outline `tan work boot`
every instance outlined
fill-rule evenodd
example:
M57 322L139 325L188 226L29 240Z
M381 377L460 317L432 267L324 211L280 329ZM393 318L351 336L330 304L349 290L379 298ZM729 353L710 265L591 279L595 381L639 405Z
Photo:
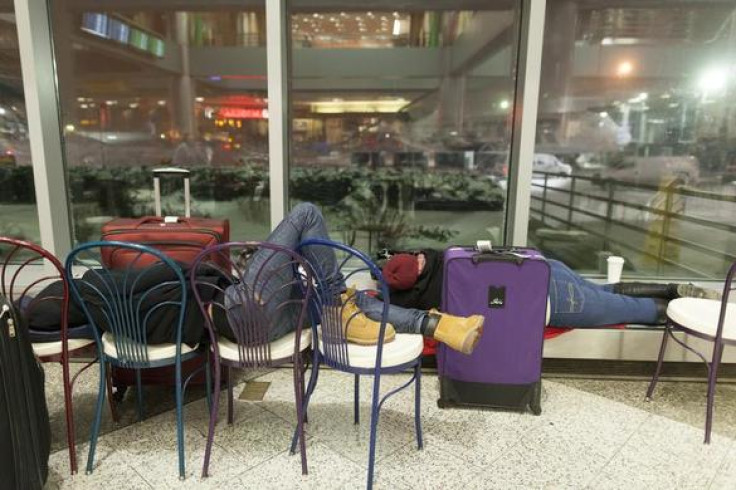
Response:
M429 314L429 318L425 332L425 336L429 336L453 349L465 354L471 354L480 339L482 333L485 317L481 315L474 315L467 317L462 317L450 315L446 313L440 313L436 310L431 310Z
M349 289L340 296L343 303L341 311L341 315L343 327L347 329L345 333L346 338L349 342L361 345L376 345L378 341L380 326L380 322L369 319L360 309L355 301L356 290ZM395 330L392 324L387 323L384 333L384 343L389 343L395 339Z

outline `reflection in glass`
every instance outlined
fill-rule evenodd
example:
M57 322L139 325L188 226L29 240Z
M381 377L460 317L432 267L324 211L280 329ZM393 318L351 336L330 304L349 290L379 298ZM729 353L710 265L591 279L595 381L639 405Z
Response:
M670 1L646 2L646 8L632 8L625 2L550 0L548 6L544 45L529 239L551 257L558 257L579 270L600 272L606 255L623 255L628 261L624 274L721 277L726 266L736 259L736 187L733 183L736 165L736 7L709 1L673 9ZM557 160L571 169L569 174L537 165L540 160Z
M269 227L267 116L264 7L242 12L201 2L207 11L180 11L160 1L147 10L134 10L121 0L110 11L84 12L74 2L50 1L66 161L71 193L76 241L98 239L101 225L115 217L134 217L153 214L153 181L151 168L174 165L192 169L193 215L229 218L234 239L256 239L266 237ZM163 180L164 214L183 215L183 183Z
M463 1L453 4L454 10L432 10L424 2L402 3L402 11L358 10L344 11L318 8L311 10L294 7L291 12L292 110L291 164L289 194L293 203L310 200L321 206L337 238L371 251L381 248L443 247L450 243L473 243L478 239L502 240L506 191L502 184L508 165L519 12L512 7L488 5L488 10L465 10Z
M0 48L3 54L0 58L0 133L0 236L25 239L36 243L40 243L40 236L34 186L34 180L25 109L24 91L21 71L17 32L13 4L9 3L0 18Z

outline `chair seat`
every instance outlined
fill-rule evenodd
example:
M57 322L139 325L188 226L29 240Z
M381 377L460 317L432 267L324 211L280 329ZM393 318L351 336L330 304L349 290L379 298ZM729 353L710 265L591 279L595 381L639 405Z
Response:
M294 353L294 345L296 337L296 332L292 332L270 343L271 360L285 359L291 357ZM239 361L240 359L238 344L226 338L221 338L218 342L219 353L222 358L233 361ZM300 346L300 352L306 350L311 344L311 331L308 327L301 331Z
M421 356L424 347L423 336L416 334L396 334L395 339L391 342L383 344L383 354L381 360L381 367L386 368L401 365L409 362ZM350 366L357 368L374 368L376 362L377 346L367 346L350 343L348 343L348 355ZM321 338L319 345L320 353L324 353Z
M62 354L62 341L53 341L51 342L40 342L32 343L32 348L35 355L40 358ZM95 343L95 341L91 339L67 339L68 347L68 352L80 349Z
M666 315L673 321L689 329L715 339L722 301L696 298L680 298L669 302ZM723 332L723 340L736 341L736 304L728 304Z
M147 346L147 356L149 361L158 361L173 358L176 356L176 344L152 344ZM105 355L117 359L118 355L116 348L114 335L109 332L105 332L102 337L102 342ZM181 354L184 355L192 352L196 350L198 346L190 347L189 345L182 343L181 348Z

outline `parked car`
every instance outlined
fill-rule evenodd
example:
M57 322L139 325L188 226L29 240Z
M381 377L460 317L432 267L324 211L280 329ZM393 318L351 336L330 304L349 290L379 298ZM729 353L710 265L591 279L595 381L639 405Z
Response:
M603 170L599 176L603 179L610 179L637 183L658 185L664 179L677 177L686 183L696 183L699 179L699 163L696 157L690 156L665 156L643 157L634 156L630 157L625 157L609 162L608 167Z
M556 156L550 154L540 153L535 153L532 166L534 172L540 172L549 174L553 174L561 176L568 176L572 175L572 166L559 160Z
M475 157L476 164L480 170L495 178L502 179L508 177L509 161L508 152L490 151L478 150ZM572 166L559 160L555 155L544 153L535 153L533 159L532 166L533 172L540 172L564 176L570 176L573 170Z

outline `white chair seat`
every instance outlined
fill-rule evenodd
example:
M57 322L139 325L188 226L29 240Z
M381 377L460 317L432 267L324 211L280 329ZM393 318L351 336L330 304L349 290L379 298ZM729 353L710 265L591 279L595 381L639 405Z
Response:
M383 352L381 366L385 368L404 364L413 360L420 356L423 350L424 345L422 336L417 334L396 334L395 339L392 341L383 345ZM350 343L348 343L348 355L350 366L357 368L374 368L376 362L377 346L367 346ZM320 340L319 347L321 352L324 352L321 339Z
M296 336L296 332L292 332L270 343L271 360L284 359L290 357L294 354L294 345ZM222 337L218 342L219 353L222 358L234 361L240 361L238 344ZM306 350L311 344L311 328L306 328L301 331L300 346L300 352Z
M176 356L176 344L149 344L147 347L148 354L147 356L149 361L158 361L173 358ZM118 355L116 348L114 335L109 332L105 332L102 337L102 342L105 355L117 359ZM198 345L192 347L182 342L181 349L181 354L184 355L192 352L196 350Z
M667 316L675 322L689 329L708 336L715 338L721 306L721 301L707 299L693 298L680 298L669 302L667 310ZM727 307L726 316L724 320L723 339L732 341L736 341L736 304L729 303Z
M53 341L51 342L43 342L33 343L32 347L34 354L38 357L46 357L62 354L62 341ZM69 352L74 351L95 343L95 341L91 339L68 339L67 342Z

